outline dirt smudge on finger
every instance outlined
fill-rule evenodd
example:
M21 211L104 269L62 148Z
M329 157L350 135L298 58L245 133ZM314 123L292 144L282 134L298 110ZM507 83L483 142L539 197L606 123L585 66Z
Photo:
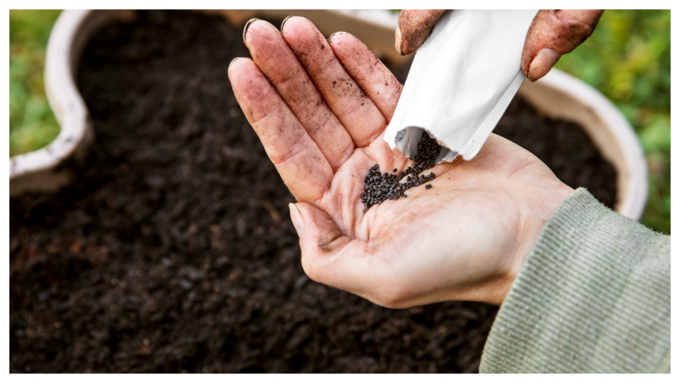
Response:
M404 55L414 52L425 40L434 26L441 16L447 10L402 10L399 16L399 28L401 32L402 39L401 44L401 54Z
M523 50L521 64L521 68L524 74L528 76L531 63L541 49L549 48L554 50L561 55L569 53L584 41L591 35L598 23L603 11L599 10L540 10L534 19L527 33L527 38Z

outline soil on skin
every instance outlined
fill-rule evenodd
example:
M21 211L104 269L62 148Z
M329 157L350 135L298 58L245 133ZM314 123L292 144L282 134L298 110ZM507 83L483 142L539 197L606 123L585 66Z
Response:
M56 193L26 195L10 201L10 371L15 372L301 372L477 372L481 351L498 308L480 303L452 302L402 310L385 309L345 292L310 281L301 269L298 239L289 218L287 204L293 200L234 99L227 77L228 64L235 56L249 56L240 33L218 17L184 12L142 12L134 23L105 26L87 46L78 71L78 83L93 118L97 142L84 162L69 164L80 178L71 186Z

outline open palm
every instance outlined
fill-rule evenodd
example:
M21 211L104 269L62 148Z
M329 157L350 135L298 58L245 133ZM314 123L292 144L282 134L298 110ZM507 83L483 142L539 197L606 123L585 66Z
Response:
M544 223L572 190L558 180L542 162L521 147L493 134L473 161L458 160L431 168L436 175L432 189L417 187L407 191L408 198L386 201L365 211L360 196L364 189L364 177L370 167L377 163L383 172L401 171L414 164L395 150L391 150L382 137L396 107L402 86L366 46L350 34L338 32L327 41L311 22L300 16L285 20L281 33L267 21L252 21L246 27L244 38L254 60L237 59L229 66L229 77L238 101L284 181L299 202L291 209L291 216L300 236L303 267L311 279L352 292L387 307L402 307L454 299L485 301L500 304Z

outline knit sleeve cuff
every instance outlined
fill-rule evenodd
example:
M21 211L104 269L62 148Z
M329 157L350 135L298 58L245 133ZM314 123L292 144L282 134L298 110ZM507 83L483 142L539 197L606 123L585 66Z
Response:
M498 313L485 347L479 372L667 372L670 349L670 237L655 233L638 223L622 216L599 203L587 190L579 188L555 212L539 236Z

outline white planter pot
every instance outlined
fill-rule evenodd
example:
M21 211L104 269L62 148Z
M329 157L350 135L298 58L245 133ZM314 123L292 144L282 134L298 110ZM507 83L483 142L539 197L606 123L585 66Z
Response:
M74 76L82 49L96 29L112 20L130 17L131 11L107 11L76 10L62 12L52 31L48 44L45 68L45 84L48 100L61 127L61 132L51 144L39 150L10 158L10 195L15 196L27 191L44 191L55 190L69 183L75 176L59 166L72 158L78 158L86 153L94 138L92 126L86 106L76 86ZM558 70L552 70L547 76L535 83L525 82L518 92L540 111L550 116L570 120L582 125L606 158L613 164L617 172L617 200L616 211L637 221L642 217L647 197L647 168L642 149L632 128L615 106L600 93L583 82ZM282 18L292 14L307 17L327 36L336 31L347 31L359 38L382 59L396 63L405 60L393 48L397 16L384 11L268 10L221 10L216 12L223 15L232 25L243 26L250 17Z
M615 210L623 215L638 221L644 213L648 192L648 181L647 166L642 148L633 129L618 109L598 91L582 81L554 68L543 78L534 83L525 80L518 92L539 111L549 116L572 121L581 125L598 147L603 157L611 162L617 173L617 199Z

